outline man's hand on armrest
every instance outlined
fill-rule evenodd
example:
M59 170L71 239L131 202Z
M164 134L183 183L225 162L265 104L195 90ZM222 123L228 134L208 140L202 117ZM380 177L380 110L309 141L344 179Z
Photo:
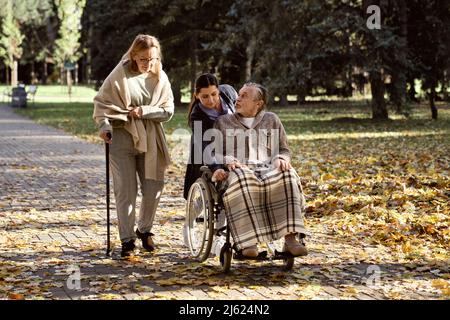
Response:
M223 169L217 169L214 173L212 177L212 181L215 182L219 182L227 179L229 174Z
M289 170L293 167L292 166L288 160L284 158L278 157L273 162L273 166L280 171L284 171Z

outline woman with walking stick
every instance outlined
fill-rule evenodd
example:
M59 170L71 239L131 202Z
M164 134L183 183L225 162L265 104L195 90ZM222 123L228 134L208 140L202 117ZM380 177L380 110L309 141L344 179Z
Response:
M138 35L119 63L108 76L94 99L94 110L93 117L100 130L100 137L110 145L110 166L113 179L113 186L116 203L119 231L122 246L121 257L127 257L134 253L136 236L142 240L142 246L148 251L153 251L155 247L151 231L154 218L164 184L164 171L170 163L170 159L162 123L171 119L174 111L173 96L170 83L166 74L162 69L161 58L161 49L158 41L155 37L148 35ZM142 196L142 202L137 223L137 229L134 231L137 190L137 181L136 172L139 179Z

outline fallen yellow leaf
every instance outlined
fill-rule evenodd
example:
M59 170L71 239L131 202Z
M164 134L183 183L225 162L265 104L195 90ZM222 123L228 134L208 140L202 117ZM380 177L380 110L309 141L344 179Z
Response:
M450 285L449 282L446 281L442 279L436 279L432 281L432 285L434 288L445 289L449 288Z

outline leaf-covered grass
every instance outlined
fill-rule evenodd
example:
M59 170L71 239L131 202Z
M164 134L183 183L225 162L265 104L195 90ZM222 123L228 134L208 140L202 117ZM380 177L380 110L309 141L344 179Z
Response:
M290 146L293 152L293 164L303 179L304 190L307 195L309 224L317 224L327 233L349 241L374 245L381 244L390 248L392 257L397 260L445 261L449 259L450 239L450 110L448 106L440 105L440 119L436 121L429 120L429 110L427 106L414 106L411 119L400 118L376 123L368 119L349 119L346 115L359 115L355 108L345 108L346 117L342 117L334 107L310 112L325 115L326 119L303 116L304 108L296 111L286 110L279 111L290 137Z
M431 121L427 105L414 105L410 119L394 115L390 121L373 122L370 118L370 107L365 103L336 102L332 103L312 103L306 106L298 107L272 108L280 117L287 131L293 156L292 161L294 166L302 176L309 202L308 212L314 217L328 217L322 224L343 235L366 238L372 243L382 242L389 245L412 246L418 252L428 246L420 246L417 241L428 240L436 246L437 254L446 249L450 240L448 231L449 219L450 181L449 175L450 159L450 107L439 105L439 120ZM92 103L38 103L34 106L26 109L17 109L18 113L28 116L40 123L51 125L92 141L100 142L92 117ZM170 135L177 128L187 129L186 117L187 107L178 107L172 119L164 125L170 141ZM184 163L174 164L182 174ZM171 141L172 150L177 141Z
M375 289L385 299L412 299L417 293L433 299L450 297L450 272L448 262L450 258L450 107L439 105L439 120L431 121L428 105L415 105L410 119L393 115L391 121L375 122L370 120L370 108L363 103L340 102L336 103L317 103L298 108L294 107L273 109L282 119L289 137L293 165L301 177L303 189L307 199L306 223L313 236L305 238L310 255L301 258L297 268L288 273L277 271L279 266L233 262L233 273L224 277L219 272L217 259L195 264L181 243L185 211L184 204L176 205L181 196L185 166L176 156L168 172L164 195L174 200L175 205L160 204L154 231L161 245L157 254L151 258L136 256L128 262L133 268L134 290L153 291L142 285L144 276L165 289L162 295L161 291L149 293L152 298L169 298L164 293L176 284L183 290L193 290L201 285L208 289L208 295L213 298L229 298L229 289L258 290L259 284L282 286L307 299L320 297L325 291L324 286L342 289L340 298L355 297L369 272L366 267L377 267L380 271L380 281L374 281ZM50 243L28 241L38 232L43 232L35 227L58 222L58 231L67 234L70 228L87 229L95 221L95 233L104 220L103 210L99 216L97 209L70 213L69 217L32 209L28 212L16 213L8 226L17 224L27 227L27 232L9 231L5 248L14 248L12 255L25 250L42 252L48 256L37 263L40 269L47 270L66 261L58 252L49 260L47 251L60 250L57 240ZM92 103L36 103L36 107L16 111L45 123L91 139L97 135L92 119ZM29 285L28 266L8 258L3 260L6 284L19 289L14 291L0 288L0 296L12 299L48 294L50 284L35 282L40 285L32 292L18 281ZM125 262L118 259L105 260L95 258L103 254L104 232L99 238L88 242L70 242L84 266L107 266L115 272L122 270ZM102 275L88 274L89 284L84 290L102 299L119 298L116 292L130 290L130 284ZM186 108L178 107L173 118L165 126L169 138L176 128L186 128ZM178 142L174 139L169 139L171 153L175 150Z

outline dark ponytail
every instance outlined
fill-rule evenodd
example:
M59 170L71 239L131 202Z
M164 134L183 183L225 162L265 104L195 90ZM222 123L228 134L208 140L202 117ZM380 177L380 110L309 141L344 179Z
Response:
M188 124L190 124L190 118L194 105L200 100L196 98L196 96L200 91L203 88L207 88L212 85L217 87L218 89L219 87L218 81L217 79L213 74L209 73L204 73L197 78L195 84L195 91L192 97L192 98L188 111Z

